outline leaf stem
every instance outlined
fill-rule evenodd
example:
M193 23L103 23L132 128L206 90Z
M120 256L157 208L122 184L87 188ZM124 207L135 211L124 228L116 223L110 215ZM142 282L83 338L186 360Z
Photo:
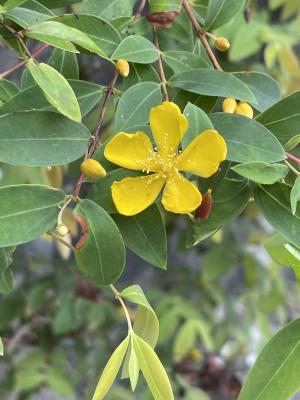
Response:
M11 27L4 22L0 21L0 25L14 36L23 48L26 54L30 59L32 56L23 39L23 35L19 32L16 31Z
M285 159L285 163L289 168L290 170L294 172L297 176L300 176L300 171L299 171L295 168L286 160Z
M189 1L190 0L182 0L182 4L188 16L189 17L198 37L202 43L210 59L214 66L216 70L222 71L222 68L217 59L209 43L205 33L200 23L197 19L194 14L193 9Z
M136 19L140 18L144 9L146 5L147 0L141 0L136 12L134 16L134 19Z
M107 88L106 94L100 111L99 117L95 131L93 136L90 141L87 153L86 154L85 159L91 159L97 147L99 140L101 128L103 123L105 114L109 105L109 101L112 95L118 78L118 73L115 69L113 77ZM84 181L84 175L85 174L81 173L75 186L73 194L73 198L78 198L80 193L81 188Z
M159 55L158 62L159 73L160 77L162 90L164 99L165 101L169 101L169 97L167 89L167 83L164 71L163 63L161 53L159 42L158 38L157 29L156 27L152 26L153 30L153 40L156 47Z
M116 298L120 303L122 307L127 321L129 333L133 331L133 329L130 317L128 311L128 310L120 294L116 288L115 289L114 285L110 284L109 286L114 294L115 294Z
M287 152L286 151L286 155L289 160L293 161L300 166L300 159L293 155Z

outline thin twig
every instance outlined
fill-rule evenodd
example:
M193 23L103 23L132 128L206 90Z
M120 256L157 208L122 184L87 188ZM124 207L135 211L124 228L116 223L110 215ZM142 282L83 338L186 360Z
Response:
M216 70L222 71L222 68L219 63L207 39L202 27L200 23L195 16L193 12L193 10L189 2L189 0L182 0L182 4L188 16L189 17L198 37L202 43L210 59L214 66Z
M53 238L67 247L73 251L77 250L76 249L73 245L67 242L63 239L60 237L56 235L52 232L48 232L49 235L53 237Z
M287 152L286 151L286 155L288 159L293 161L300 166L300 159L293 155Z
M0 79L2 79L6 77L17 70L23 66L27 63L27 59L26 59L11 67L5 71L1 73L0 74ZM47 44L45 44L43 45L33 52L31 54L32 57L34 58L40 55L45 49L49 47L49 45Z
M120 294L116 288L111 284L109 285L111 289L115 295L117 299L120 303L123 309L127 322L129 331L131 331L133 330L131 320L126 306Z
M154 43L157 49L159 55L158 60L159 73L160 77L161 83L164 99L165 101L169 101L169 98L167 88L167 83L164 71L162 58L160 48L157 31L157 28L153 26L153 37Z
M23 39L23 38L22 34L16 31L11 27L5 23L1 21L0 20L0 25L14 36L23 48L26 54L30 59L32 56Z
M101 129L104 119L104 117L108 107L109 101L113 93L114 89L116 83L118 78L118 73L116 69L115 71L112 80L108 86L104 100L101 108L99 117L95 131L93 136L90 142L88 150L85 159L91 159L98 145ZM75 199L79 197L80 190L84 181L84 177L83 173L81 173L74 190L73 195Z
M147 0L141 0L134 17L134 19L136 19L140 18L144 9L146 5Z
M292 171L298 176L300 176L300 171L299 171L295 168L286 160L284 161L285 163L291 171Z

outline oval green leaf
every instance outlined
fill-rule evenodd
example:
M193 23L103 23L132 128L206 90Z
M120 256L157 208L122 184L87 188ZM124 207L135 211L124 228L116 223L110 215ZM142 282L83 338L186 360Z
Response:
M42 166L50 166L66 164L77 159L85 153L90 136L90 133L84 125L68 119L61 115L55 113L40 111L27 111L3 115L0 118L0 161L13 165Z
M289 171L289 169L286 165L280 164L270 164L263 162L250 162L248 163L240 164L230 168L240 175L254 182L262 184L273 184L280 180L285 178Z
M59 205L62 204L66 196L64 192L49 187L37 185L17 185L15 186L8 186L0 188L0 222L1 226L0 239L0 247L12 246L28 242L39 237L50 229L55 225L59 211Z
M116 60L120 59L124 59L130 62L145 64L151 63L155 62L158 58L158 52L155 46L147 39L141 36L136 35L132 35L125 38L119 45L113 54L112 59Z
M245 3L245 0L210 0L208 4L207 14L205 21L205 30L210 31L219 27L225 24L233 18L242 8Z
M97 285L108 285L114 282L120 276L123 271L125 263L125 246L117 226L110 216L99 206L90 200L82 200L77 206L74 211L74 215L79 216L84 219L87 226L88 232L84 233L84 241L80 247L76 250L75 255L76 261L79 268L83 275L93 283Z
M52 106L56 108L60 113L77 122L81 122L81 111L77 99L73 90L66 79L55 69L49 65L42 63L37 64L33 59L30 59L27 64L29 70L36 83L42 90L46 98Z

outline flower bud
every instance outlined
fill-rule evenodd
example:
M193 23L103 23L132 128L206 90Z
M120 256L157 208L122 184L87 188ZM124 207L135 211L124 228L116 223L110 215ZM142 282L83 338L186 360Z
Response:
M234 113L236 109L237 105L237 103L235 99L233 98L226 98L223 103L222 109L223 107L223 112L228 113Z
M122 59L121 59L116 62L116 69L119 74L124 77L127 77L129 75L130 69L129 64L126 60Z
M215 46L218 50L223 52L228 50L230 48L230 44L229 40L225 37L218 37L215 42Z
M252 108L248 103L244 102L240 102L237 106L235 112L237 114L242 115L251 119L253 119L254 113Z
M63 237L67 235L69 231L67 227L67 226L62 223L60 224L58 224L56 228L56 232L59 236Z
M155 27L168 29L172 28L173 22L176 18L178 16L179 12L178 10L173 10L175 11L155 12L151 13L147 15L147 18L150 24Z
M209 189L202 199L202 203L200 205L195 211L195 218L201 220L206 220L209 216L211 212L213 200L212 201L211 189Z
M100 179L106 176L106 172L105 170L99 162L93 159L85 159L81 164L80 169L84 176L93 179Z

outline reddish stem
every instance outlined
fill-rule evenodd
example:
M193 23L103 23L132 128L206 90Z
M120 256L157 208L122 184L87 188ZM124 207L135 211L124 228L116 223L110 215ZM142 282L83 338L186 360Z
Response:
M293 155L287 152L286 151L286 155L288 159L293 161L300 166L300 159Z

